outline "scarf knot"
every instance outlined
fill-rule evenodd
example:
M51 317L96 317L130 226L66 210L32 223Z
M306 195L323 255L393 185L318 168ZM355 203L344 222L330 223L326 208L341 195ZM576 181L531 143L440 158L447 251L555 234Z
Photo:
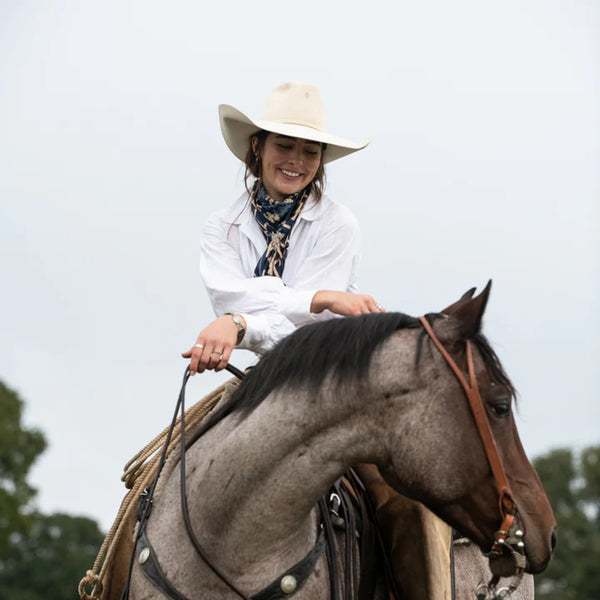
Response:
M252 191L251 206L255 219L260 227L267 244L267 248L259 260L254 271L255 276L271 276L282 277L288 250L289 238L293 227L309 195L307 188L281 200L277 201L269 197L260 180L255 183Z

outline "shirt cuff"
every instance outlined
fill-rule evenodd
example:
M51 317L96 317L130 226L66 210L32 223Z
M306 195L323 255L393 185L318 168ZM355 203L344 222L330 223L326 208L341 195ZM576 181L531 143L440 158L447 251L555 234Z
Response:
M268 350L262 348L265 339L265 333L268 329L268 324L263 316L240 313L246 323L246 330L243 338L236 348L251 350L262 354Z
M279 311L291 321L295 323L301 321L306 321L311 315L311 305L314 297L318 290L312 290L308 291L285 288L284 292L281 296Z

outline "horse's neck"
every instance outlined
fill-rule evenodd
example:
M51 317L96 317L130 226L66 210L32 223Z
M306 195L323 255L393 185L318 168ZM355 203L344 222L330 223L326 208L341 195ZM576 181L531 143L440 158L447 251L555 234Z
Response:
M378 459L382 448L380 436L385 418L377 408L376 398L345 390L342 396L336 386L322 386L317 393L283 391L274 393L241 422L234 414L190 449L188 463L195 466L188 478L189 489L197 490L189 501L200 527L206 532L211 531L215 540L229 539L228 543L239 547L239 542L258 548L272 548L295 535L306 536L307 522L315 521L311 511L330 486L348 467L361 461Z

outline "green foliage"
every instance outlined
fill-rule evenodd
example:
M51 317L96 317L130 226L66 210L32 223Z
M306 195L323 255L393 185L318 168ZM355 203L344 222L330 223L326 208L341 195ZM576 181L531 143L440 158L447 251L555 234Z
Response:
M585 448L578 458L570 449L558 449L536 459L534 465L539 474L554 511L557 523L558 541L556 553L547 570L536 578L536 598L540 600L598 600L600 596L600 446Z
M78 599L77 583L93 563L103 538L97 524L90 519L60 514L45 516L34 512L31 505L36 492L27 482L29 470L39 455L44 451L46 444L43 434L38 430L25 428L22 422L23 402L15 392L0 382L0 600L59 600Z
M46 446L45 438L39 430L23 428L22 419L23 402L16 393L7 387L0 380L0 557L9 550L11 535L25 534L30 523L30 503L36 491L25 481L30 468L38 456L42 453Z
M77 585L82 576L92 566L104 536L92 519L57 513L49 516L40 515L35 519L28 536L13 537L13 544L7 556L0 563L0 599L13 600L74 600L78 598Z

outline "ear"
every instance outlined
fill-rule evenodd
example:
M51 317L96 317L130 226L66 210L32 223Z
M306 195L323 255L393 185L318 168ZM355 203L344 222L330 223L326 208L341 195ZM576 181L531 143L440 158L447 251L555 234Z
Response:
M449 316L455 313L460 306L468 300L472 298L477 288L473 287L464 294L459 300L440 312L440 313L444 315Z
M488 300L492 284L490 279L484 290L479 295L474 298L466 298L464 297L451 307L452 310L447 319L438 321L440 330L439 332L440 340L445 337L449 342L451 338L456 339L468 339L472 337L480 331L482 319Z

